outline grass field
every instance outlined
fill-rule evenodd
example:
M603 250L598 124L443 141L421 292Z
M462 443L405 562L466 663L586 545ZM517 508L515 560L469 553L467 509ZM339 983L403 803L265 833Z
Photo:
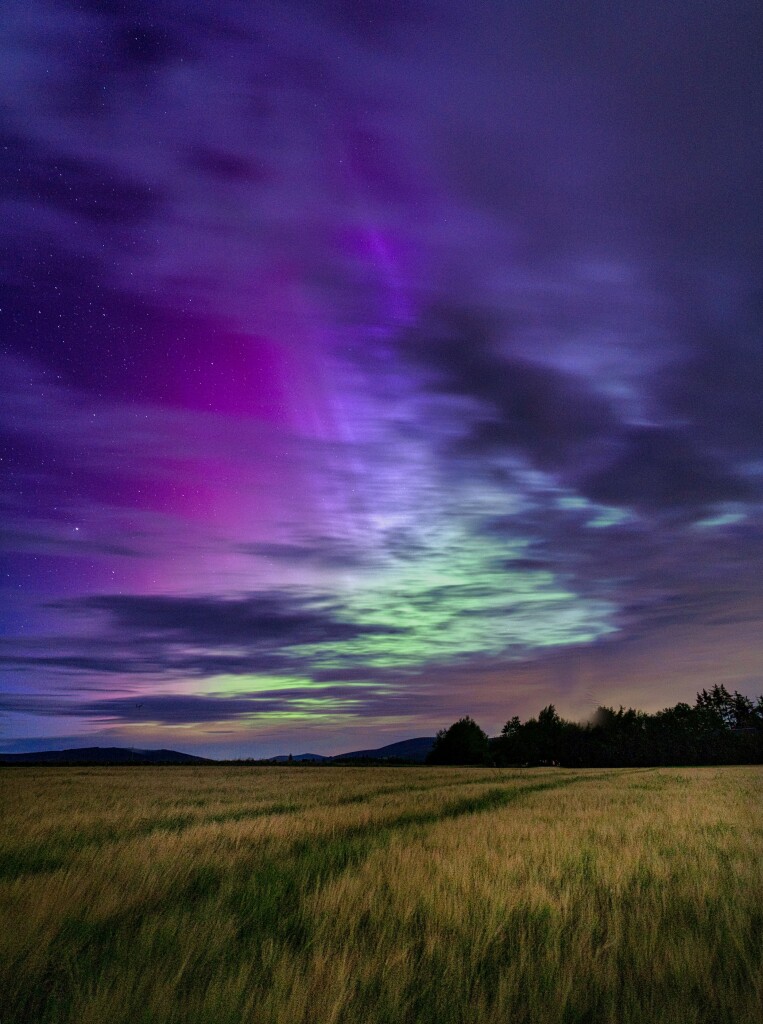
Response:
M758 1024L763 1004L763 816L760 768L593 770L197 768L6 769L0 773L0 1024L204 1022L209 1024L475 1022L554 1024Z

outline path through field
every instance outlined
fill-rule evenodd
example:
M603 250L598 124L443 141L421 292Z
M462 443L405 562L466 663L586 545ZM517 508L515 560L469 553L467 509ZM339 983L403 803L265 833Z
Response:
M763 769L738 767L585 771L406 768L5 768L0 778L0 1024L363 1024L757 1024L763 1002Z

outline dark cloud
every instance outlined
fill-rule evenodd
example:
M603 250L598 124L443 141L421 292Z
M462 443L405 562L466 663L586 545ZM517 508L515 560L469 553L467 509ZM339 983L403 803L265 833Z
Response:
M730 622L744 622L750 602L760 590L759 566L763 557L763 534L760 509L752 504L725 502L703 506L718 484L714 477L709 484L702 474L684 481L683 505L672 504L671 492L642 480L644 495L632 493L628 475L608 481L613 490L616 482L621 489L608 495L608 501L633 502L633 508L615 514L590 499L568 502L568 497L506 516L486 517L475 524L475 530L493 542L522 536L527 540L519 558L506 557L500 564L508 579L513 572L551 573L556 580L574 589L580 599L611 600L615 607L612 621L617 631L602 640L608 645L641 637L646 642L651 630L669 622L686 627L687 636L696 637L728 607L735 607Z
M51 637L45 642L45 649L26 653L35 646L17 640L11 644L17 653L0 656L0 663L9 669L28 670L41 669L69 673L91 673L104 676L176 677L180 675L195 678L205 678L218 675L243 675L254 673L308 671L310 661L291 654L287 655L280 652L266 653L255 651L232 655L207 653L202 650L184 651L170 644L149 643L137 637L117 643L114 637L89 643L66 637Z
M48 717L62 716L129 723L189 724L246 719L260 714L293 711L303 704L319 700L325 709L348 710L359 701L370 705L378 698L378 694L366 693L347 684L341 686L295 687L241 693L234 696L224 695L142 694L138 697L118 697L87 701L23 695L0 695L0 713L31 714Z
M702 297L697 296L696 308L685 328L685 358L660 386L661 398L674 415L691 424L700 444L742 460L754 460L763 457L763 402L759 399L763 391L763 289L738 299L733 311L727 308L729 304L717 295L710 297L710 304L716 303L722 308L700 315Z
M645 510L698 509L724 501L743 500L752 496L751 488L743 479L714 461L712 457L698 449L688 432L656 427L633 427L615 441L617 454L608 466L582 481L582 490L594 500L608 505L629 506Z
M94 539L80 539L73 545L70 526L67 530L53 528L49 526L37 529L0 529L0 552L18 553L26 551L40 553L48 553L66 557L78 557L89 554L109 555L121 558L133 558L146 557L138 547Z
M456 445L463 452L477 456L504 451L525 454L540 465L561 470L574 458L580 464L589 449L596 448L618 427L609 402L581 378L501 351L499 336L500 328L473 314L451 309L438 311L403 342L403 352L424 371L424 386L430 394L465 400L461 410L463 433Z
M597 387L597 381L517 357L503 341L500 326L473 315L452 310L436 312L404 341L402 351L423 372L422 389L426 395L451 400L439 417L450 413L458 425L450 424L447 454L473 457L483 470L491 456L518 455L595 502L653 512L677 510L698 511L721 502L757 500L761 490L738 463L753 453L753 439L759 441L760 404L757 399L763 356L758 340L748 336L743 344L719 345L693 353L687 362L672 362L654 383L650 403L670 421L683 411L687 426L641 425L629 422Z
M320 596L300 597L277 592L233 597L207 595L184 597L129 595L101 595L52 603L49 607L85 617L90 627L87 635L79 636L74 632L41 640L7 640L0 642L0 664L19 669L43 668L110 675L189 676L242 675L256 673L310 673L311 665L316 664L315 645L328 655L333 645L368 636L401 635L406 627L380 626L355 622L343 614L341 606ZM305 653L300 649L308 646L314 650Z
M292 646L348 640L366 634L388 632L379 628L342 620L340 606L321 597L305 599L275 593L238 597L204 596L181 597L130 595L107 595L83 598L65 605L73 610L107 613L117 631L132 635L178 643L222 646L238 644Z
M245 554L288 564L334 569L348 569L357 568L368 563L368 555L357 548L330 538L323 538L311 543L268 543L264 542L241 545L238 550Z

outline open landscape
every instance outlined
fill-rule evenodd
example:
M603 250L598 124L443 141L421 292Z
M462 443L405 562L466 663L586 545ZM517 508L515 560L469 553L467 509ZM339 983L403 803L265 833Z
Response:
M300 1022L515 1022L651 1024L743 1024L759 1020L763 921L761 767L600 770L451 768L119 768L6 768L0 776L3 828L0 851L0 1021L4 1024L94 1024L101 1021L296 1024Z
M751 0L570 3L454 0L4 0L0 19L0 1024L763 1024L763 219L761 4Z

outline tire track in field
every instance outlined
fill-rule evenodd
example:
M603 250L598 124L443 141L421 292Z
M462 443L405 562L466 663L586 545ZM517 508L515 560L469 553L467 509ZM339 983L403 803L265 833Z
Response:
M53 833L42 843L30 844L0 851L0 881L11 880L22 876L55 872L71 863L73 855L94 847L98 848L164 833L178 833L194 828L212 824L224 824L254 820L275 815L293 815L306 811L368 803L378 797L422 793L467 786L495 786L496 777L466 781L462 778L453 781L410 786L400 785L382 787L319 803L278 801L252 807L204 815L177 813L149 819L126 829L105 825L78 832Z
M192 866L176 884L170 884L155 907L126 907L104 917L92 918L85 907L67 917L48 950L41 983L16 997L20 1020L49 1023L69 1019L73 972L80 978L104 978L120 971L128 953L136 948L141 932L150 932L166 915L186 911L200 921L223 914L235 923L237 955L260 967L251 983L265 991L271 982L272 958L262 956L263 947L274 943L297 951L304 950L312 940L314 927L305 905L317 889L346 871L358 868L372 853L387 846L396 835L476 813L488 813L540 793L557 790L577 783L579 775L524 785L492 785L483 792L449 801L431 810L408 810L378 821L351 824L307 837L296 837L276 851L253 848L253 856L230 866L209 863ZM217 954L207 955L202 979L192 965L179 969L174 983L175 999L181 1002L195 998L200 986L228 967L229 947Z
M311 940L307 915L303 911L304 903L315 890L348 870L357 869L373 852L386 847L398 834L473 814L491 812L539 793L562 789L581 781L580 775L523 786L493 786L484 793L449 802L437 808L423 811L407 811L377 822L365 822L294 840L284 848L257 861L237 868L233 880L230 872L202 867L187 878L181 896L191 902L208 900L213 903L222 899L224 907L238 918L241 941L254 944L266 940L277 940L300 949ZM584 776L585 781L599 776Z
M528 777L524 776L497 785L498 777L470 780L459 779L454 781L411 786L387 786L320 803L297 803L281 801L207 815L177 814L151 819L127 830L110 827L97 827L90 832L68 833L53 837L43 843L0 851L0 881L12 880L25 875L52 873L72 863L73 856L92 848L101 848L164 833L178 833L206 825L253 821L264 817L295 815L302 812L368 803L377 797L434 792L451 788L486 787L486 793L450 803L439 809L407 812L371 823L348 826L343 834L376 834L386 830L425 825L470 813L494 809L525 794L564 787L577 782L603 777L601 772L595 774L575 775L550 782L521 784Z

